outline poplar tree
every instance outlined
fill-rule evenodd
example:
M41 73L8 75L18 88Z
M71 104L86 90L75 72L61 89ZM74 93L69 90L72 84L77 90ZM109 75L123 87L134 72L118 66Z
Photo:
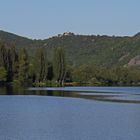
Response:
M3 68L7 69L7 52L6 48L4 44L0 44L0 67L5 67Z
M61 86L63 84L65 76L66 70L65 58L64 51L61 47L57 48L56 48L54 52L53 63L53 70L54 78Z
M12 80L19 78L18 77L18 73L19 63L19 59L18 61L19 57L18 54L14 45L13 45L10 50L10 53L12 65Z
M9 47L7 50L7 82L11 82L13 78L12 64L12 60L11 51Z
M47 54L46 53L45 48L41 47L42 48L38 48L36 52L35 57L34 65L35 69L34 67L36 78L36 82L45 82L47 80L48 68Z
M7 50L4 44L0 44L0 81L7 81Z
M18 77L20 84L24 85L28 85L29 79L29 63L28 56L27 52L25 48L24 48L20 51L19 58L19 73Z

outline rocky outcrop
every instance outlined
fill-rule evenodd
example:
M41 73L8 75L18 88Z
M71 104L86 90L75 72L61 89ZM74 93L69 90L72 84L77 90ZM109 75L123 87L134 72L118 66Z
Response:
M133 66L140 65L140 55L138 55L134 57L129 61L128 66Z

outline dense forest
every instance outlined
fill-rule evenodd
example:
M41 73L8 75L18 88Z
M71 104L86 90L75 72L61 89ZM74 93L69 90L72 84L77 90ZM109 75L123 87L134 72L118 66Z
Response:
M18 52L16 51L15 46L12 46L8 48L7 49L3 43L1 46L0 44L0 80L1 84L7 83L11 83L17 85L26 86L30 85L39 86L47 86L47 85L51 86L51 84L52 84L56 86L62 86L64 82L65 78L64 79L66 72L66 68L64 52L62 48L56 48L54 51L54 53L53 62L51 63L48 62L46 50L42 47L38 48L33 59L29 59L28 53L26 49L24 48L23 48Z
M72 33L65 33L61 35L54 36L47 39L41 40L31 39L23 37L11 33L3 32L5 31L0 31L0 41L4 43L6 47L10 46L14 42L16 49L20 50L20 49L24 47L28 51L29 57L34 57L37 48L39 47L43 47L47 49L49 62L50 61L52 61L53 57L54 48L58 47L62 47L64 50L66 55L65 56L68 63L69 64L73 66L79 66L85 64L103 66L139 66L140 64L140 32L135 35L130 37L130 36L119 37L119 36L96 35L76 35Z
M92 36L75 35L72 33L66 33L50 38L46 40L33 40L15 35L13 34L1 31L0 34L0 84L9 84L25 86L52 86L75 85L81 85L104 86L136 86L140 85L140 70L139 66L140 62L140 56L139 58L140 50L139 46L140 44L140 33L132 37L124 37Z

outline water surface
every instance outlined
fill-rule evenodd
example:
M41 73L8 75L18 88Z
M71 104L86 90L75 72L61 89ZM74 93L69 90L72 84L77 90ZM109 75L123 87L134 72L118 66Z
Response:
M0 90L0 94L3 96L0 96L0 140L140 140L140 103L140 88L127 88L91 87L68 87L66 88L32 88L23 90L2 88Z

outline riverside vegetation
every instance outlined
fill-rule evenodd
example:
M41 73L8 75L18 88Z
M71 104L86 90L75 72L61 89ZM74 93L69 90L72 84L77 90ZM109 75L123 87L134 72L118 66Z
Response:
M16 85L29 86L27 85L42 86L52 86L50 85L57 86L62 86L64 82L65 78L66 71L66 67L65 62L63 49L61 48L56 48L54 52L54 59L53 64L49 63L47 60L47 54L43 47L38 48L34 57L35 58L29 59L29 58L28 54L25 48L21 49L18 53L16 50L14 46L7 48L2 44L0 47L0 80L1 84L11 83Z
M122 37L94 36L90 36L74 35L73 33L69 33L53 37L46 40L33 40L22 37L6 32L0 31L0 84L7 84L27 86L52 86L75 85L105 86L140 86L140 73L139 60L138 56L140 52L139 47L140 37L140 33L132 37ZM136 63L132 62L135 61Z
M30 86L30 85L35 86L57 86L70 85L68 84L75 85L82 85L105 86L127 86L134 85L132 86L139 85L140 83L140 73L139 69L126 67L105 67L93 65L89 65L85 64L80 66L74 67L67 64L66 63L64 50L60 47L54 49L53 57L53 61L51 62L48 61L47 54L46 50L42 47L37 48L36 52L34 57L29 57L27 50L23 48L19 51L17 51L14 45L10 47L5 47L5 45L1 43L0 48L0 82L1 84L5 84L10 83L15 85Z

